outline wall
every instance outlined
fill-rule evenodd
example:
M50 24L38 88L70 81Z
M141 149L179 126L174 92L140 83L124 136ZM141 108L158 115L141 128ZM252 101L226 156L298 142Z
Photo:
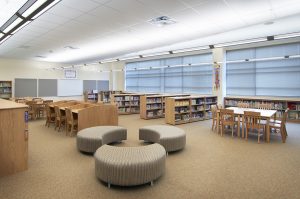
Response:
M64 79L64 74L63 70L47 70L47 68L66 66L58 63L53 63L33 61L26 60L6 59L0 59L0 80L8 80L13 81L13 94L14 92L14 78L24 78L57 79ZM109 73L102 73L86 71L78 70L77 74L79 79L88 80L110 80ZM63 97L63 99L73 99L81 100L83 99L82 95L77 97ZM56 99L62 99L58 97Z

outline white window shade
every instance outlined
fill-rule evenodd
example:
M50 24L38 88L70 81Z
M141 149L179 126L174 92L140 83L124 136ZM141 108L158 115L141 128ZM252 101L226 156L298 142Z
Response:
M226 79L227 91L227 95L239 95L262 96L275 96L300 97L300 58L288 58L292 55L300 55L300 43L295 43L293 44L288 44L255 48L239 50L229 51L226 54L227 61L231 61L247 59L254 59L250 62L244 61L236 63L227 63ZM255 60L258 59L263 59L265 58L271 58L268 60Z
M212 94L212 54L210 53L208 54L204 54L189 56L155 60L129 63L126 64L126 90L136 92L145 92L168 93L187 93Z

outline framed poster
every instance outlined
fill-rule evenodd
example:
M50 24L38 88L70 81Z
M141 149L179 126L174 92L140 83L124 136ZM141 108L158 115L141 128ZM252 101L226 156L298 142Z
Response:
M69 70L64 70L64 74L65 78L70 79L78 78L77 77L77 71L72 69L67 69Z

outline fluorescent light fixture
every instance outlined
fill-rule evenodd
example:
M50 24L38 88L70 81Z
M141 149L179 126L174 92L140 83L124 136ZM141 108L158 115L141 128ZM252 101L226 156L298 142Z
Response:
M159 52L161 53L156 53L143 55L141 56L145 58L147 57L151 57L155 56L166 55L170 53L168 52Z
M2 31L6 33L7 33L22 21L24 21L22 19L18 17L15 21L14 21L8 26Z
M175 50L171 51L175 54L178 53L191 52L192 51L205 50L210 48L207 46L201 46L203 47L188 48L184 49Z
M231 42L227 43L218 44L214 45L215 48L224 47L239 45L248 44L260 42L267 41L267 38L255 38L257 39L252 39L240 41Z
M30 6L23 14L22 12L22 16L27 17L31 14L36 10L48 0L38 0L32 5L31 4L31 8Z
M118 60L114 59L112 60L105 60L101 61L102 64L107 63L116 62Z
M37 18L45 12L55 5L62 0L55 0L51 3L41 11L33 17L32 18L32 19L36 19Z
M7 35L4 39L0 41L0 45L1 44L6 41L6 40L12 36L13 35Z
M129 57L119 58L120 61L130 60L135 59L141 58L138 56L132 56L134 57Z
M20 30L31 22L32 21L26 21L25 23L12 32L12 34L14 34Z
M0 33L0 38L5 34L1 33Z
M298 33L291 33L279 35L275 35L274 38L275 40L282 39L292 38L296 37L300 37L300 32L296 32Z

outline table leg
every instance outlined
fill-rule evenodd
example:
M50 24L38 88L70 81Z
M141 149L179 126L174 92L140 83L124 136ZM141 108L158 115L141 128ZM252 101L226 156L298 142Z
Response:
M238 137L240 137L240 115L238 115L238 126L237 124L238 130Z
M244 117L242 115L242 138L246 137L244 135L244 128L245 130L244 121Z
M269 127L270 118L267 118L266 131L267 136L266 134L267 139L267 143L271 142L270 141L270 125Z
M220 115L217 111L217 120L216 124L217 128L216 128L218 135L219 133L219 125L220 117L219 119Z

